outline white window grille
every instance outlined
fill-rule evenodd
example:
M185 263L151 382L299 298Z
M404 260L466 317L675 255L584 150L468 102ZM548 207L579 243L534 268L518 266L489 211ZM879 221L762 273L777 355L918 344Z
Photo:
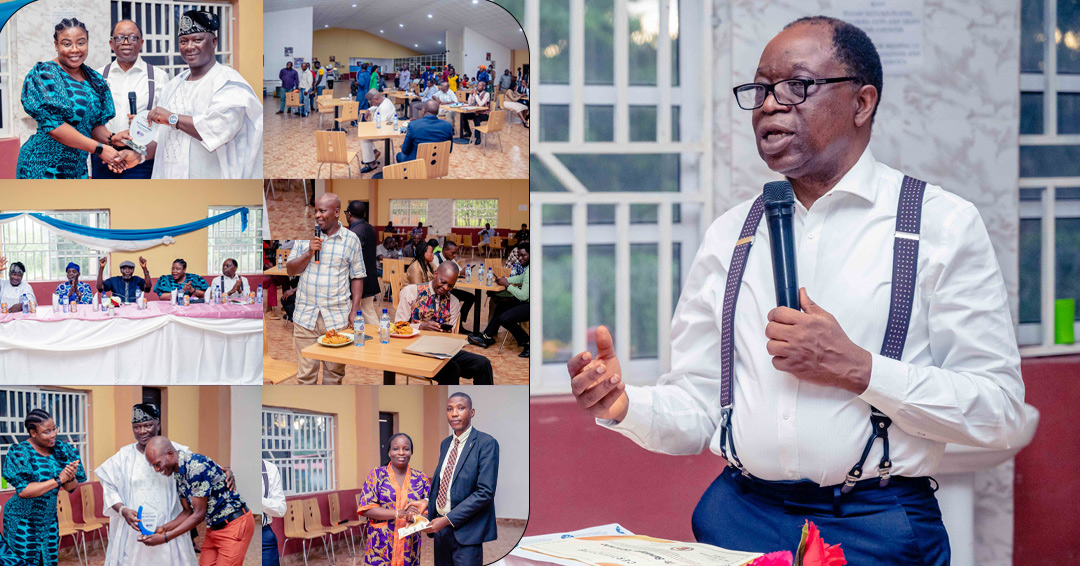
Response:
M471 228L483 227L486 223L494 226L498 226L498 199L472 199L468 200L454 200L454 227Z
M261 206L246 206L249 210L247 230L242 230L241 214L237 214L221 222L215 223L207 228L208 248L208 264L206 274L211 275L220 275L225 258L235 259L238 265L237 273L257 273L262 271L262 235L261 231L263 210ZM210 206L208 210L208 218L236 209L236 206Z
M384 70L387 72L397 72L403 67L408 67L412 75L417 69L421 69L421 74L424 67L434 67L440 70L446 65L446 58L445 53L441 54L435 54L409 57L405 58L395 58L393 61L394 68ZM411 76L410 79L415 78L419 78L419 76Z
M43 227L26 216L0 227L0 255L7 257L9 262L22 262L26 267L26 279L30 281L45 281L66 280L66 264L73 262L81 266L82 280L88 280L97 274L98 260L104 253L96 251L84 245L73 242ZM56 219L96 228L109 228L109 212L105 210L80 210L76 211L4 211L9 212L39 212Z
M334 444L335 432L335 416L326 414L308 413L278 408L262 407L262 458L275 464L281 472L283 490L286 495L300 495L336 489L336 465Z
M1080 259L1075 251L1080 248L1080 3L1073 0L1023 0L1021 7L1021 95L1020 158L1019 329L1018 338L1023 356L1052 355L1080 351L1080 345L1054 345L1054 299L1080 299ZM1073 330L1080 335L1080 323Z
M111 22L113 27L119 20L128 19L135 21L142 30L144 44L141 55L149 63L168 72L171 78L188 68L180 55L176 37L179 19L186 10L203 10L212 12L219 17L220 27L218 34L217 61L228 66L233 66L232 14L233 8L231 4L226 2L188 2L173 0L139 1L128 0L111 0Z
M29 436L22 422L31 409L44 409L52 415L57 427L57 440L69 443L77 449L84 469L90 469L89 460L87 415L89 408L87 394L83 392L49 390L32 387L0 387L0 460L5 461L9 450L14 444L28 440ZM11 490L12 486L8 485L4 489Z
M21 95L13 90L13 79L11 73L11 51L9 30L10 26L5 26L0 32L0 138L12 137L13 133L14 113L14 100Z
M390 201L390 218L394 225L399 227L414 226L420 222L427 223L427 200L419 199L397 199Z
M672 311L706 227L713 220L712 125L712 101L712 3L671 0L525 0L523 24L532 41L530 71L533 96L531 134L530 223L534 241L542 246L530 256L531 277L541 279L541 290L531 301L531 332L543 339L542 353L530 358L533 393L568 393L565 360L587 347L591 329L602 323L611 329L627 375L648 384L670 367L669 333Z

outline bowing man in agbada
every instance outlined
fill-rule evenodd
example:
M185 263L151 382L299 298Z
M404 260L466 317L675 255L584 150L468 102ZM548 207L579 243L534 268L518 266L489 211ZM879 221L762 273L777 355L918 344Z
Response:
M675 312L671 332L671 370L653 387L627 386L607 329L596 330L597 355L581 352L567 364L576 398L598 421L655 453L696 454L708 448L729 464L703 495L691 519L697 540L735 550L767 552L797 547L804 519L811 519L830 542L840 543L849 564L900 565L948 565L951 550L931 480L948 443L997 448L1013 446L1025 425L1024 389L1005 285L987 231L975 206L956 195L914 179L878 161L867 148L883 85L881 61L870 39L857 27L832 18L814 17L792 22L764 48L752 83L735 88L735 103L752 113L758 155L794 186L794 234L802 310L776 307L768 231L758 199L742 203L718 218L706 233Z
M177 42L180 53L188 67L171 80L163 91L159 105L149 112L148 121L158 124L156 149L146 157L155 159L152 179L182 179L205 178L244 179L262 178L262 102L239 72L216 61L217 34L220 22L215 14L198 10L189 10L180 18Z
M145 457L145 449L148 442L161 433L160 412L155 404L139 404L133 406L131 423L135 442L122 448L94 471L103 489L103 509L109 520L109 543L104 566L118 566L134 564L152 564L162 566L194 566L197 562L190 536L174 538L159 546L147 546L139 542L138 509L153 509L159 524L164 524L179 516L183 509L177 490L175 478L156 473ZM177 451L188 451L189 447L172 443Z

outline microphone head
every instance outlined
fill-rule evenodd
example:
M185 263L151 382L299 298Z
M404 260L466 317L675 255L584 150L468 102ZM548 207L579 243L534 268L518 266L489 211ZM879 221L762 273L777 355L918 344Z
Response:
M766 207L773 206L794 205L795 199L792 185L786 180L766 183L763 188L763 202Z
M136 92L132 91L131 90L128 94L128 99L131 101L135 101L136 99Z

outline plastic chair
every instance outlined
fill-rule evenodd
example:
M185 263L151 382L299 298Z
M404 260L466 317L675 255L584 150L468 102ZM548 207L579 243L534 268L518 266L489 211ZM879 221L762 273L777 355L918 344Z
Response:
M499 142L500 152L504 152L501 143L501 133L504 124L506 112L500 110L491 112L489 116L489 120L485 123L474 127L474 131L479 131L482 135L483 144L482 145L482 153L486 153L486 148L488 141L488 137L492 134L497 134Z
M57 515L59 530L59 535L61 542L65 536L71 536L80 565L88 564L88 554L84 560L84 554L86 554L85 541L85 530L74 523L69 494L62 491L57 495Z
M424 161L427 179L435 179L445 177L449 171L449 160L452 143L452 141L447 141L436 143L423 143L419 145L417 152L417 159L421 159Z
M325 104L334 97L330 94L326 94L315 99L320 120L319 125L320 130L322 127L322 121L324 116L333 114L335 106L330 104Z
M427 179L426 168L423 160L418 159L409 161L383 167L383 179Z
M300 95L299 91L290 91L286 93L286 108L299 108L303 106L300 100Z
M323 164L330 163L330 178L333 179L333 164L345 164L351 179L351 162L359 157L357 152L348 150L346 134L342 131L315 131L316 142L317 160L319 167L316 174L319 178Z
M307 555L308 551L307 542L316 539L322 540L326 549L326 543L325 538L327 533L321 530L310 532L304 529L304 502L297 500L287 501L287 510L284 520L284 527L285 539L282 545L280 558L284 559L284 550L290 540L300 540L302 543L304 562L305 566L308 564Z
M344 103L339 117L334 119L336 125L348 124L359 120L359 101L350 101Z
M85 484L79 487L84 524L88 527L86 532L96 532L104 553L106 551L104 539L101 530L104 529L106 534L109 523L109 519L102 517L98 517L96 513L96 501L92 484ZM89 528L97 526L91 531Z
M328 494L329 511L332 524L336 521L341 521L340 504L337 492ZM359 519L350 519L343 522L336 523L340 526L344 526L347 534L353 529L359 527L362 523ZM350 549L350 553L356 557L356 550L352 540L352 535L345 537Z
M329 536L331 543L329 547L329 551L332 556L330 561L336 565L336 553L333 542L333 535L343 533L346 529L345 527L332 525L328 527L323 525L317 498L312 498L303 500L304 506L304 527L306 532L322 532Z

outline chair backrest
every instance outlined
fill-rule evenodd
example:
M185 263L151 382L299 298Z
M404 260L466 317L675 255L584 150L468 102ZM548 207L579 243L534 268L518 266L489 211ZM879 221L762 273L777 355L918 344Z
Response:
M287 501L287 510L284 519L284 532L286 538L294 538L300 536L305 532L304 525L304 505L302 501L298 500Z
M489 133L500 132L503 128L506 112L501 110L491 112L487 124L487 132Z
M383 260L384 278L389 278L389 275L397 273L404 275L405 267L404 259L393 259L387 258Z
M427 177L427 179L435 179L443 177L447 175L449 171L449 160L452 141L447 141L436 143L421 143L418 148L417 153L417 159L423 159Z
M345 131L326 131L318 130L315 132L317 155L317 162L322 163L339 163L343 164L348 163L348 149Z
M490 241L490 247L493 249L503 249L502 238L495 236Z
M510 268L503 266L499 265L493 267L492 270L495 277L509 277L511 272Z
M330 519L330 524L333 525L341 520L338 493L330 493L328 496L329 511Z
M90 519L97 517L95 496L92 485L88 483L79 487L83 518L84 522Z
M494 269L494 268L502 266L502 260L498 258L486 258L484 261L485 268L490 268Z
M403 273L392 273L389 278L392 292L393 306L396 312L399 303L400 295L400 291L405 285L405 274Z
M349 101L343 105L339 120L359 120L359 101Z
M460 235L451 233L446 235L446 240L449 241L455 242L460 244Z
M500 109L504 108L504 101L505 95L501 93L498 96L498 108Z
M467 98L467 94L464 91L464 89L459 89L456 93L459 102L466 102Z
M317 532L323 530L324 526L321 519L319 507L317 499L313 498L303 500L304 508L304 529L309 532Z
M290 91L286 93L286 107L297 107L301 106L300 100L300 96L298 91Z
M332 95L324 95L317 98L317 104L318 112L326 114L333 114L335 106L330 104L324 104L325 100L326 101L332 100Z
M461 245L468 247L472 247L473 245L472 234L466 234L461 236Z
M420 159L394 164L383 168L383 179L427 179L425 163Z
M74 523L70 500L69 494L65 492L60 492L57 497L57 516L59 525L61 528L66 527L72 527Z

